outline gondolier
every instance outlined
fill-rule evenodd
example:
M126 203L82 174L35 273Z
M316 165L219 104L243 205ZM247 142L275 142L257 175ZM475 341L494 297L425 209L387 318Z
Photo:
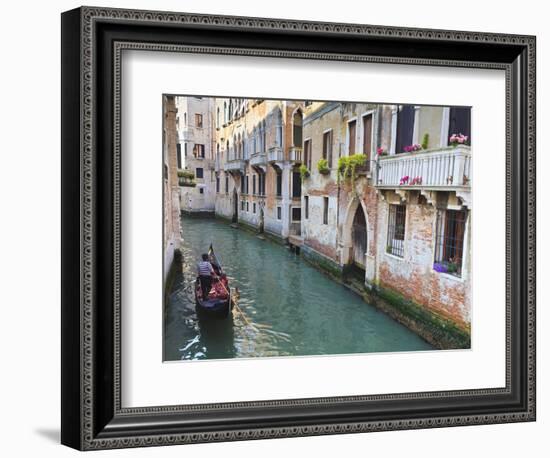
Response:
M195 290L196 309L198 318L203 320L216 319L224 319L229 316L232 308L232 302L228 279L219 260L214 252L211 244L208 253L201 255L202 259L197 266L198 272Z
M202 254L202 261L199 262L197 266L198 274L200 281L200 285L201 287L203 300L207 299L212 286L212 277L215 273L212 265L209 260L209 254Z

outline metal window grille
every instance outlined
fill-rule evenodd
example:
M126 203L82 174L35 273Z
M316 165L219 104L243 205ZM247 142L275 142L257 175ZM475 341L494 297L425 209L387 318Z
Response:
M323 211L323 224L328 224L328 213L329 203L329 199L328 197L324 197L323 200L324 204Z
M406 205L390 205L389 211L388 232L387 245L386 252L396 256L403 257L404 253L405 226L406 216Z
M436 232L436 243L435 256L436 270L452 274L457 276L461 276L461 272L463 256L464 235L465 231L467 214L465 210L439 210L437 215Z

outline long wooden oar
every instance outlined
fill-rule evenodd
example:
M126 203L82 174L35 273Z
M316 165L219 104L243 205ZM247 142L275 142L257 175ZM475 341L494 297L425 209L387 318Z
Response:
M247 325L251 325L250 321L247 318L239 306L236 300L232 297L231 293L227 289L224 284L220 278L219 282L222 286L227 294L230 300L230 306L233 302L233 305L242 317ZM213 256L220 270L220 276L223 272L223 269L222 265L218 259L213 249L212 242L209 248L209 255Z

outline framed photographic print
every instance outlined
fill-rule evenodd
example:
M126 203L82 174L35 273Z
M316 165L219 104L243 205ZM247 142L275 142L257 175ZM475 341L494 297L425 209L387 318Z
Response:
M83 450L527 421L535 420L535 37L528 36L84 7L62 14L62 444Z

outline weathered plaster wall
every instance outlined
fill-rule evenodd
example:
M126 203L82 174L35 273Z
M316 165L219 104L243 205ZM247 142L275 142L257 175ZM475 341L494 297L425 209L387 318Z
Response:
M174 97L167 96L163 98L164 118L164 123L163 127L164 131L164 149L163 153L165 170L163 182L164 190L163 212L164 214L164 232L163 236L164 248L164 281L166 281L174 259L175 252L180 248L181 238L181 228L179 214L179 195L177 171L177 140L176 117L177 112Z

